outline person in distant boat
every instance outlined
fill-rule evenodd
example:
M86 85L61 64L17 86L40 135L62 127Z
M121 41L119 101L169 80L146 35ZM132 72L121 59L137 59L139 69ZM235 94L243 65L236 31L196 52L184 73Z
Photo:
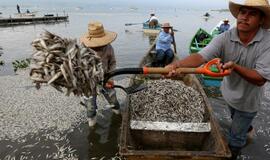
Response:
M209 17L210 15L207 11L204 15L205 17Z
M211 42L197 54L193 54L183 59L166 66L166 67L172 71L166 76L170 77L175 75L175 69L179 67L199 67L204 63L214 58L220 58L224 63L219 66L221 70L228 69L232 72L230 75L223 78L221 89L222 95L227 104L231 114L232 123L229 129L228 142L232 155L231 159L236 160L242 148L249 144L251 142L254 129L252 125L252 121L256 115L262 103L263 92L264 90L263 85L270 80L270 32L266 30L270 29L270 6L268 0L246 0L240 4L229 0L229 8L231 13L237 20L237 26L213 38Z
M227 18L223 20L223 22L218 29L220 34L221 33L222 33L230 29L230 26L229 21Z
M115 57L114 50L110 43L111 43L116 39L117 35L115 32L108 31L104 30L103 24L99 22L93 22L88 24L88 33L84 34L80 39L81 43L97 52L97 54L101 59L103 67L104 73L105 74L115 69L116 67L116 61ZM87 108L87 112L88 122L90 127L95 125L96 121L97 110L98 108L96 100L97 100L97 93L93 93L95 94L91 97L83 97L83 101L85 101L81 103ZM120 105L117 99L115 90L113 89L109 89L111 85L115 84L114 83L112 79L105 85L108 87L101 91L104 96L110 104L111 105L113 105L112 110L114 113L119 114L120 112Z
M17 3L17 7L16 5L18 13L21 13L20 8L20 7Z
M152 14L151 12L149 20L145 22L148 22L149 24L149 28L156 28L158 25L158 19L153 12Z
M173 37L173 32L170 33L170 29L173 27L169 25L171 24L169 23L165 23L162 25L162 29L164 29L159 33L156 44L156 56L154 61L152 65L156 67L163 67L167 64L171 63L173 59L174 55L174 53L172 49L171 50L171 45L173 41L172 35Z
M27 9L26 13L30 13L31 12Z

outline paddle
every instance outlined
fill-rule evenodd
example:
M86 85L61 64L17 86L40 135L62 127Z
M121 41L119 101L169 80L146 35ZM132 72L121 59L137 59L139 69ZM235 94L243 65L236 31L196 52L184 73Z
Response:
M177 54L176 45L174 34L174 30L172 26L171 28L172 36L174 49L175 54Z
M144 24L142 23L126 23L125 26L129 26L133 25Z
M210 61L202 67L194 68L177 68L176 71L177 74L202 74L214 77L223 77L228 75L232 72L229 70L223 70L225 71L219 70L215 71L215 72L211 70L211 67L220 65L220 59L218 58L216 58ZM169 68L155 67L145 67L141 68L122 68L114 70L106 74L105 75L103 83L104 86L106 83L111 77L124 74L146 74L144 75L151 74L167 74L171 71ZM124 90L124 91L128 90L127 94L132 93L134 93L145 88L144 86L141 86L141 84L135 84L138 86L133 86L126 88L125 88L121 86L111 86L111 88L120 88Z

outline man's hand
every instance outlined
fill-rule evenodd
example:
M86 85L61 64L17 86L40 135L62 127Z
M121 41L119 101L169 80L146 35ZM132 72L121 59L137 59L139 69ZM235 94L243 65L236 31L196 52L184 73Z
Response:
M174 32L172 31L170 32L171 36L174 36Z
M223 69L227 69L232 71L236 65L233 61L230 61L222 65L221 63L221 68Z
M114 81L112 80L108 80L106 84L105 85L106 88L113 88L114 84Z
M166 78L175 77L176 75L176 68L177 68L175 64L172 63L166 66L165 67L165 68L170 70L170 72L166 75L165 76Z

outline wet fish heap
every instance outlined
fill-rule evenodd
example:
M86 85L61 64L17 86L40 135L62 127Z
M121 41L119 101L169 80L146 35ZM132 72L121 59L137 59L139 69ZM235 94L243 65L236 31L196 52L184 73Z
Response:
M183 82L174 80L165 79L163 80L151 80L147 81L148 88L134 94L130 95L131 113L131 120L146 121L173 122L182 122L199 123L203 122L204 118L205 108L205 104L202 97L199 92L192 88L193 87L186 86Z
M30 77L39 89L40 83L46 83L57 89L59 91L64 92L64 87L65 89L66 95L70 95L71 91L75 95L79 96L83 95L88 96L92 95L98 83L103 80L103 71L102 64L100 59L97 55L95 51L82 45L78 45L75 40L63 38L60 37L47 31L45 31L40 38L36 39L32 42L32 46L34 47L35 51L32 55L30 67L31 68Z

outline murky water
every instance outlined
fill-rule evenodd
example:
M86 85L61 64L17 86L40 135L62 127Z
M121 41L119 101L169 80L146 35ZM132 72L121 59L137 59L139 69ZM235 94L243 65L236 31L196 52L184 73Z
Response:
M115 50L117 61L117 67L132 67L137 66L149 47L150 42L155 37L143 34L141 25L125 26L124 23L137 23L144 22L148 17L149 9L128 10L128 7L116 8L104 8L92 10L88 9L76 11L74 7L66 10L69 16L69 23L32 25L0 28L0 45L3 49L4 53L0 59L5 61L5 65L0 68L0 76L14 75L13 69L11 64L14 60L27 58L31 55L32 51L30 43L34 39L45 29L58 34L63 37L78 38L87 31L87 25L89 21L97 20L102 22L106 29L117 32L119 37L112 44ZM66 130L59 132L57 127L44 130L40 128L39 132L31 133L16 139L8 138L1 139L0 144L0 159L86 159L106 159L117 156L119 132L120 127L121 117L112 114L110 110L103 110L101 115L98 119L98 124L93 128L88 127L84 111L79 112L82 118L78 120L74 119L72 124L68 126ZM182 57L188 56L188 48L191 38L200 26L209 32L221 19L228 18L233 21L232 16L227 12L208 12L212 15L207 21L201 17L207 10L185 10L174 8L172 9L157 9L156 14L162 22L170 22L178 32L175 32L175 36L178 54ZM265 96L266 97L262 111L257 117L255 123L255 128L257 128L257 135L255 145L250 146L244 150L242 159L270 159L270 153L269 124L268 120L270 91L268 86ZM63 13L63 9L47 8L37 8L43 13ZM5 17L14 12L12 8L1 6L1 11ZM217 115L228 120L227 111L223 108L217 111ZM7 112L0 109L0 118ZM19 114L19 109L11 111L14 115ZM8 124L1 124L0 129L12 124L5 122ZM119 95L122 103L125 95ZM42 121L47 124L46 118ZM226 122L222 121L221 123L229 124ZM222 100L218 103L224 103ZM65 115L68 118L69 113ZM215 104L213 106L220 106Z

